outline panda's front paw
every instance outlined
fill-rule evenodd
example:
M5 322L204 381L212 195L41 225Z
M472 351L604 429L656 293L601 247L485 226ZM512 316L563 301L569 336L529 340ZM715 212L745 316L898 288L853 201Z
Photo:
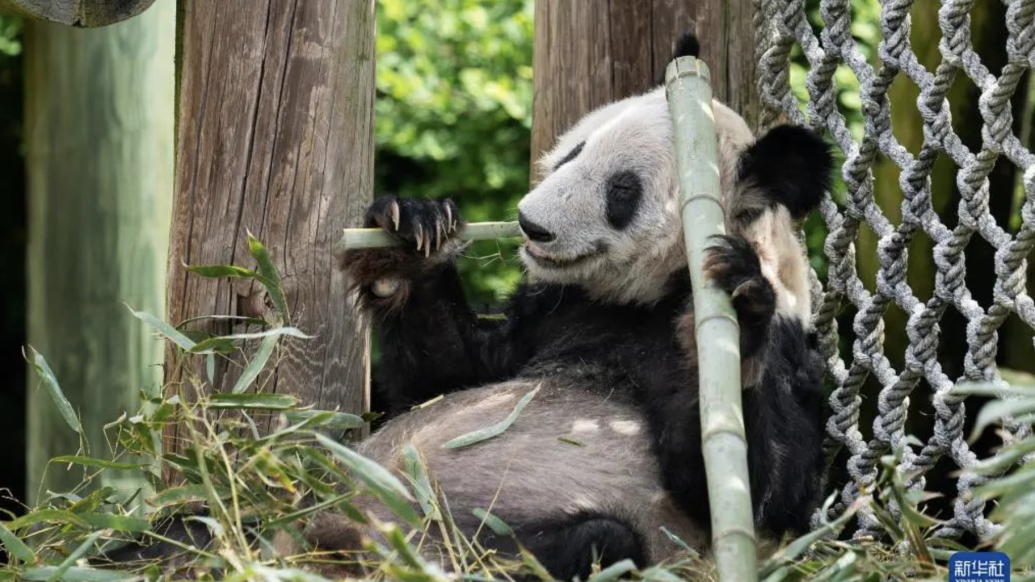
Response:
M747 339L751 336L763 337L776 310L776 294L771 284L763 275L759 258L752 245L742 238L730 236L719 236L715 245L709 248L703 266L705 274L720 288L729 293L740 322L742 338ZM754 342L742 342L746 348Z
M406 303L415 282L436 271L460 246L454 242L455 234L464 223L455 204L450 200L415 200L401 199L394 196L384 196L375 200L366 211L365 227L382 229L400 241L400 245L387 247L345 251L338 258L351 287L358 290L363 306L382 313L397 311Z
M379 227L401 241L405 247L427 257L439 250L450 240L464 223L454 202L450 199L438 200L417 200L403 199L392 196L382 196L373 202L366 212L366 224L368 228Z

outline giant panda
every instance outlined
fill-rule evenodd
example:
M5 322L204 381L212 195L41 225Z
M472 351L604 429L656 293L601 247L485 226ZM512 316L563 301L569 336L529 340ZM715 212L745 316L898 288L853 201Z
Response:
M701 446L694 319L681 226L673 132L663 87L598 108L574 125L539 162L541 181L517 204L518 220L525 240L519 254L528 276L500 312L505 318L481 318L468 306L454 262L464 248L454 236L464 224L461 209L451 200L410 200L387 196L376 199L366 213L366 226L381 228L402 243L400 247L349 251L341 263L380 339L382 354L376 380L389 420L357 447L360 453L401 474L404 446L418 448L461 530L505 554L523 545L558 579L586 578L594 559L605 565L629 558L642 567L677 555L682 549L662 528L699 550L708 548L709 508ZM829 185L833 162L827 144L807 129L778 126L756 141L743 120L728 107L714 101L727 235L716 239L705 266L707 275L731 295L741 329L743 399L754 515L758 528L769 536L804 530L820 494L823 428L822 363L810 332L808 263L798 236L798 221L817 205ZM302 533L311 545L328 550L354 550L367 531L341 516L323 512ZM463 448L444 449L446 441L501 421L534 389L535 395L503 435ZM513 538L491 533L472 510L489 509L513 529ZM371 498L355 500L363 510L388 521L393 515ZM430 541L421 545L426 554L447 564Z

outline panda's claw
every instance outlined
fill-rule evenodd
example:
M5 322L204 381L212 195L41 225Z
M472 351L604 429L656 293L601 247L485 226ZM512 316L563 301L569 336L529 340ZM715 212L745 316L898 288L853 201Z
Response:
M395 232L398 232L400 227L400 209L398 201L393 201L390 206L390 213Z
M736 287L731 294L731 299L735 299L748 292L750 292L750 287L754 286L754 281L745 281Z
M462 222L454 203L449 199L439 200L430 199L422 200L406 199L389 195L378 198L367 208L365 226L369 228L379 228L393 237L417 257L428 258L434 253L447 248L447 243L456 229Z

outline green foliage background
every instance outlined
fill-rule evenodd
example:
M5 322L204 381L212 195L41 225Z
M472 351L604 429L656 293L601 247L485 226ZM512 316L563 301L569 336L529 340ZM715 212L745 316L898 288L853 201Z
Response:
M381 0L378 4L376 137L377 141L376 194L392 193L408 197L454 197L468 221L504 220L512 217L517 200L528 190L532 92L532 0ZM484 302L498 300L513 288L521 275L513 258L513 244L481 243L470 248L471 260L463 261L460 267L473 299Z

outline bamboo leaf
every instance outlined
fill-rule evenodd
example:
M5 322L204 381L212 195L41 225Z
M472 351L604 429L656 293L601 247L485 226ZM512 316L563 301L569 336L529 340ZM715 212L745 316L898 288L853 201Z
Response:
M528 403L537 393L541 387L541 384L522 397L514 409L503 421L482 429L455 438L443 444L443 448L452 449L460 448L468 446L496 437L503 433L514 423L521 412Z
M282 410L289 409L297 405L299 401L295 396L284 394L255 393L249 394L227 394L221 393L210 396L209 407L213 409L248 409L271 410Z
M117 470L132 470L142 468L144 465L137 463L122 463L82 456L64 455L66 456L58 456L51 459L52 462L61 464L66 463L79 465Z
M631 559L626 559L615 563L589 578L589 582L612 582L621 579L622 576L636 570L636 565Z
M408 503L415 500L403 483L382 466L322 434L316 433L316 439L326 448L378 497L381 501L403 520L415 526L419 524L420 520L419 516Z
M311 420L317 418L319 419L310 426L315 426L335 430L346 430L362 428L365 423L361 417L353 414L331 411L327 411L311 409L311 410L290 411L285 413L288 420L292 424Z
M346 500L353 494L349 493L344 493L323 501L319 503L304 507L295 511L278 516L277 518L266 523L266 527L276 527L289 524L305 516L319 512L331 507L338 508L344 507L351 508L351 504ZM354 509L348 509L345 511L350 511Z
M215 358L214 354L206 354L206 376L210 384L214 384L215 368Z
M971 443L977 440L986 427L996 422L1009 418L1014 418L1035 412L1035 398L1029 398L990 401L982 407L978 415L973 429L968 439Z
M1002 383L984 382L976 382L974 383L962 383L952 388L951 391L958 394L985 396L996 398L1012 397L1029 398L1035 397L1035 386L1015 385L1003 385Z
M691 557L699 557L699 553L691 547L682 539L663 526L660 529L662 533L678 546L688 553Z
M179 329L193 322L209 320L228 321L233 321L243 325L268 326L268 322L261 318L257 317L234 315L202 315L186 319L180 322L175 328Z
M36 557L32 550L17 536L2 523L0 523L0 542L9 555L25 563L36 563Z
M163 336L172 341L183 350L189 350L194 347L195 342L181 332L165 322L160 320L152 314L141 311L136 311L129 307L132 314L139 319L155 328Z
M261 276L257 273L247 268L231 265L201 265L197 266L187 265L186 270L191 273L207 278L256 278Z
M119 582L137 577L132 573L83 567L69 567L58 578L54 578L54 574L59 567L46 566L27 570L21 574L21 580L30 581L44 581L54 579L58 579L64 582Z
M201 355L226 354L230 354L237 350L233 340L226 337L218 336L213 336L197 341L193 347L187 350L189 353Z
M368 484L373 484L386 489L407 500L413 501L414 499L404 484L389 471L378 463L321 434L316 433L315 437L334 457L338 459L357 475L359 479Z
M286 299L281 284L281 280L278 272L266 249L259 240L249 233L248 238L249 251L258 264L259 271L265 279L259 281L266 289L274 306L276 311L280 316L282 325L288 325L290 321Z
M407 476L414 489L414 491L426 517L436 521L441 520L441 515L437 506L436 497L424 464L419 452L410 442L404 448L404 462Z
M6 523L6 526L13 531L19 530L25 527L45 522L53 522L70 524L74 524L83 527L88 527L88 524L78 515L66 510L51 508L47 508L34 511Z
M502 536L512 536L514 532L512 528L504 521L490 512L481 508L473 508L472 513L478 518L496 534Z
M40 353L30 346L29 350L33 359L26 358L36 371L48 393L66 422L77 434L82 432L80 421L74 409L63 393L56 377L46 360Z
M89 494L87 497L74 500L72 505L68 506L68 510L77 513L87 513L92 512L109 498L115 491L114 487L105 486Z
M216 520L210 517L198 515L193 515L184 518L184 521L197 521L202 523L207 526L213 536L219 538L224 536L225 532L223 526Z
M150 531L150 522L146 519L130 516L99 513L93 513L91 514L85 514L81 516L86 523L95 528L105 528L123 532L138 533Z
M51 574L47 579L48 582L54 582L58 580L63 580L63 576L86 552L90 550L103 533L101 532L94 532L70 554L66 558Z
M640 579L649 582L685 582L683 578L681 578L668 570L664 567L655 566L641 572L640 575Z
M239 394L247 390L267 364L276 346L278 340L278 336L271 336L263 339L258 349L242 373L232 390L232 394Z
M245 340L285 336L307 339L313 337L303 333L302 331L294 327L278 327L260 332L244 333L223 336L217 336L208 338L197 343L188 352L199 354L208 353L212 351L225 351L227 347L232 351L234 343L241 340Z

